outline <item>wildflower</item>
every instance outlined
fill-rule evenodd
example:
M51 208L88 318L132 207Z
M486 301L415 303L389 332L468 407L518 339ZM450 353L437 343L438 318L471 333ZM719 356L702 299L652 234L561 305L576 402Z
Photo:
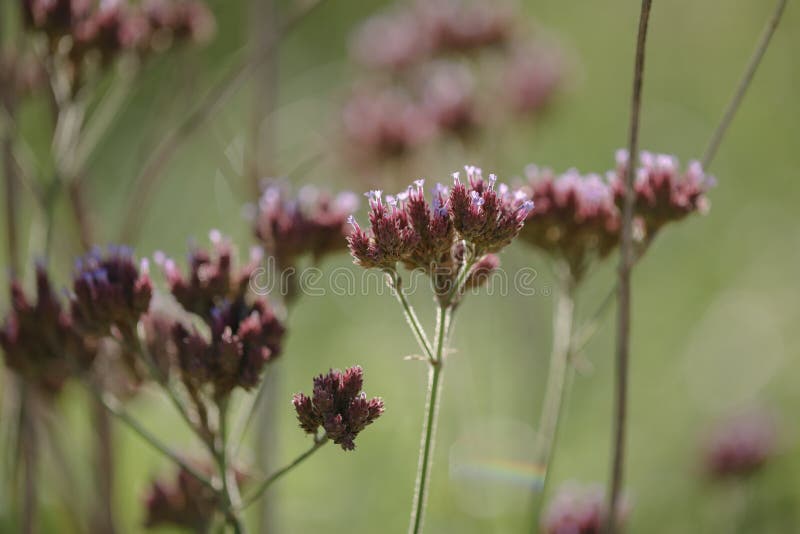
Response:
M124 247L110 247L107 254L103 255L99 249L94 250L76 263L71 304L71 313L76 325L82 332L98 336L106 336L112 334L112 328L116 328L123 336L129 336L135 333L139 319L148 310L153 290L149 275L148 261L144 260L137 266L131 249Z
M331 369L326 375L320 375L314 379L314 388L311 398L299 392L292 399L301 427L306 433L315 435L321 426L325 432L326 436L345 450L353 450L355 446L354 440L363 429L377 419L384 411L383 399L377 397L367 400L366 394L361 390L363 385L363 371L358 365L347 369L343 372Z
M407 10L395 9L371 17L361 24L355 33L350 45L351 55L359 62L367 67L397 70L407 67L420 59L426 54L428 47L425 34L416 16Z
M642 151L639 158L640 166L636 172L634 183L635 202L634 207L635 215L643 221L646 236L651 237L667 223L679 220L694 212L706 214L710 207L710 203L706 196L707 191L715 184L714 178L705 174L699 162L695 161L690 162L686 170L681 172L677 158L673 156ZM617 153L617 170L608 174L617 203L620 207L624 200L625 180L629 158L627 151L620 149Z
M215 400L225 398L237 386L249 391L258 384L265 365L281 354L281 344L285 329L265 300L257 299L249 306L242 300L232 302L226 301L211 311L210 328L210 338L206 338L195 328L190 329L180 323L173 325L173 336L176 347L178 364L183 382L191 392L198 392L206 385L212 385Z
M438 131L451 133L461 137L466 137L474 132L480 125L482 118L478 110L475 87L475 80L470 70L460 64L443 62L438 62L431 70L425 81L422 91L422 106L433 119Z
M503 89L513 112L529 114L538 112L551 100L563 77L563 61L559 53L552 47L545 47L534 42L517 48L511 54L503 69Z
M157 253L155 260L162 268L171 293L184 309L209 321L213 309L224 301L238 301L244 298L248 290L251 276L260 264L261 254L258 249L251 250L249 263L236 268L234 250L230 241L214 229L209 235L213 247L210 251L195 247L189 254L188 261L189 273L185 278L173 259L168 258L162 253Z
M506 44L512 36L514 13L509 7L492 2L449 0L437 0L419 3L421 23L425 25L433 49L440 52L456 52L469 53L486 47L499 46Z
M777 453L777 431L775 421L764 414L751 413L735 417L718 425L709 436L705 445L704 456L706 470L710 476L719 479L748 476L757 472Z
M612 188L597 175L582 176L575 169L557 177L550 170L540 171L531 165L527 170L528 180L526 189L532 197L535 207L528 215L521 237L526 242L566 262L575 278L580 279L591 260L604 258L614 250L619 241L620 219Z
M435 133L435 125L421 107L404 91L398 88L388 89L380 89L361 87L356 89L345 104L342 113L342 122L343 134L353 159L359 162L368 163L403 157L432 138Z
M64 311L43 268L37 267L36 274L37 303L30 302L17 282L12 283L10 292L12 309L0 330L0 345L4 349L6 365L28 381L38 386L40 390L51 395L58 393L67 379L76 372L86 371L91 365L96 355L96 343L83 338L74 328L69 314Z
M151 484L145 497L145 504L147 512L145 523L145 528L153 528L168 525L191 529L198 532L207 532L213 521L215 512L219 509L222 504L217 495L188 472L182 468L177 471L174 480L168 481L155 480ZM235 474L237 481L240 485L246 483L248 476L241 471L237 470ZM203 464L195 467L204 474L209 475L213 472L210 465Z
M542 531L546 534L600 534L603 530L607 515L605 497L603 488L598 485L583 486L573 483L567 483L560 488L544 512L541 523ZM628 514L628 505L623 503L617 513L617 520L623 523Z
M449 211L457 234L475 249L476 257L486 253L497 252L506 246L518 235L534 205L522 191L511 192L505 185L496 186L497 177L491 174L488 181L484 180L481 169L473 166L465 167L469 186L462 184L458 173L454 174L454 184L449 199Z
M315 263L319 262L324 256L344 249L344 235L348 216L358 205L358 199L354 193L342 192L335 196L312 186L306 186L301 189L296 198L288 197L288 187L283 183L273 183L266 186L259 201L255 224L255 232L269 256L273 257L281 270L293 267L301 256L310 255Z

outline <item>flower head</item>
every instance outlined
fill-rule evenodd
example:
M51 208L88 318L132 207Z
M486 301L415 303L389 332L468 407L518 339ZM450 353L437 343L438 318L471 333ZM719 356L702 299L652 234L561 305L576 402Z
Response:
M269 255L274 258L279 268L284 269L294 266L300 257L310 255L314 262L318 262L327 255L344 249L345 245L342 237L346 234L347 219L350 213L358 207L358 198L354 193L347 191L335 195L311 186L304 186L295 197L290 197L287 184L281 183L271 183L266 186L259 201L255 224L255 232Z
M711 205L705 193L715 184L714 178L705 174L699 162L695 161L690 162L686 170L681 172L678 159L673 156L642 151L639 158L640 166L636 171L634 179L634 190L635 198L634 209L635 215L641 219L647 236L652 236L667 223L677 221L694 212L706 213ZM622 205L625 191L624 182L629 162L628 152L620 149L617 153L617 170L608 174L617 204Z
M620 223L618 210L615 204L612 188L597 175L580 175L575 169L557 177L550 171L540 171L532 166L527 169L528 181L526 186L534 201L535 207L528 215L524 228L521 233L522 240L567 262L574 277L579 278L585 271L590 260L595 258L603 259L618 245Z
M149 273L148 261L144 260L138 265L130 248L120 246L110 247L105 255L98 248L76 262L76 271L73 282L73 294L71 304L71 313L76 326L83 332L99 336L109 335L115 326L123 335L135 332L139 319L148 310L153 291Z
M212 386L215 399L225 398L236 386L249 391L258 384L265 365L280 355L282 339L285 332L284 327L264 300L257 300L250 306L242 300L226 301L212 309L209 322L210 338L205 337L195 328L188 328L179 322L173 325L173 334L182 381L190 391L199 391L206 385Z
M354 440L363 429L377 419L384 411L383 399L376 397L368 400L366 394L361 390L363 385L363 372L360 366L347 368L344 372L337 370L331 370L326 374L314 378L314 388L311 398L299 392L292 399L301 428L307 433L315 435L321 426L325 432L326 436L345 450L353 450L355 446Z
M359 26L351 40L350 46L351 54L356 61L368 67L397 70L407 67L420 59L427 53L428 45L425 34L415 14L407 10L394 9L371 17Z
M590 485L584 486L573 483L568 483L561 486L545 510L541 522L542 531L546 534L600 534L603 530L607 516L607 512L604 491L600 485ZM628 513L629 506L623 501L617 513L617 521L624 521Z
M215 230L210 232L212 247L210 251L197 247L193 248L188 255L188 272L185 277L175 262L161 253L157 253L155 260L162 268L171 293L184 309L206 319L210 319L212 310L224 301L237 301L244 298L248 290L251 276L259 265L261 258L260 252L256 249L251 251L250 262L240 267L236 266L235 252L230 240Z
M719 479L749 476L760 470L777 452L777 430L775 422L771 417L760 413L749 413L732 418L719 424L707 438L704 449L704 459L706 470L710 476Z
M10 288L12 309L0 329L0 344L4 351L6 364L23 378L49 394L58 393L66 380L75 372L87 369L93 362L96 352L96 343L83 337L74 329L71 317L63 310L58 298L54 292L47 274L43 268L37 266L36 275L37 300L32 304L17 282L13 282Z
M425 26L433 49L442 52L460 52L467 53L488 47L503 45L509 41L513 32L514 13L507 6L493 2L466 2L459 0L437 0L419 3L419 8L421 19L420 23Z

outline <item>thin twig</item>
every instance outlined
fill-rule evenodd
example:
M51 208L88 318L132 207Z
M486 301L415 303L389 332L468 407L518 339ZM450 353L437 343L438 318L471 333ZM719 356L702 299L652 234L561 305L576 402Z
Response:
M722 119L714 133L709 143L702 160L703 169L709 168L728 129L743 100L770 43L771 39L777 28L788 0L778 0L776 7L763 32L749 61L745 71L725 111Z
M635 169L638 159L639 128L644 74L646 39L652 0L642 0L636 49L628 145L628 163L625 180L625 194L622 218L622 231L618 283L618 311L614 423L612 472L609 483L608 502L608 510L605 531L611 534L617 531L617 523L616 512L624 474L625 437L627 412L628 366L630 343L631 287L631 273L633 265L633 232L634 182Z
M120 242L131 243L135 242L141 229L140 220L146 210L145 206L149 202L152 190L165 167L176 151L184 142L193 133L248 79L257 65L268 59L269 53L264 53L256 63L243 56L206 95L199 104L176 128L166 135L148 158L134 182L134 187L122 225L120 236ZM291 30L325 0L312 0L282 23L273 45Z
M413 308L408 301L403 291L402 280L401 275L395 270L387 272L392 284L390 289L395 295L403 310L404 315L410 328L418 344L423 351L426 358L433 362L434 355L432 346Z
M258 486L244 501L241 507L242 510L247 508L260 498L269 487L279 479L304 461L328 442L328 437L324 435L318 438L315 438L314 443L311 448L306 451L290 463L277 471L271 475Z

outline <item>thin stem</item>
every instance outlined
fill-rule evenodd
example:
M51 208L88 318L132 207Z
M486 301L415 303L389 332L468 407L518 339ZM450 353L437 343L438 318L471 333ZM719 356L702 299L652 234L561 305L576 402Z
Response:
M433 349L423 328L413 308L408 301L402 289L402 279L400 275L396 270L386 272L392 282L392 290L403 309L404 315L413 334L420 347L429 361L434 359Z
M7 84L10 86L0 91L0 104L6 112L7 120L3 120L0 128L2 135L0 142L2 152L5 189L6 209L6 231L10 272L10 278L15 279L20 271L21 265L19 242L18 212L19 202L19 175L14 153L15 136L17 129L15 122L15 101L14 96L10 94L12 84Z
M211 482L208 478L182 459L180 456L141 425L137 420L127 413L118 401L110 395L102 393L90 384L87 384L87 389L102 405L107 410L114 416L128 427L159 452L215 493L218 494L219 490Z
M215 457L217 461L222 482L222 496L224 500L225 512L228 522L233 529L235 534L244 534L246 530L244 525L238 513L241 503L235 471L229 460L227 446L227 422L228 416L227 401L223 401L219 403L219 422L220 426L219 431L218 442L215 451Z
M444 306L439 306L437 321L436 355L429 363L429 381L424 420L415 488L408 534L418 534L422 532L425 508L427 501L431 467L439 407L439 396L441 388L441 374L444 362L443 358L445 341L449 325L450 309Z
M647 32L652 0L642 0L636 49L628 145L629 160L626 172L622 222L621 256L618 271L618 310L615 395L613 453L612 469L609 483L607 516L605 531L611 534L617 531L617 523L616 512L624 474L625 436L626 429L631 306L631 273L633 265L633 224L634 193L633 186L638 152L639 130Z
M232 96L251 75L259 64L269 59L269 50L262 50L262 55L255 62L245 57L240 59L206 95L199 104L178 126L167 134L153 151L134 181L134 187L129 204L129 208L124 217L120 236L122 242L134 243L141 228L141 218L145 212L145 206L149 202L152 190L169 161L180 146L219 108L222 103ZM281 24L271 47L321 4L325 0L313 0L300 8Z
M788 0L778 0L775 10L765 27L743 74L717 128L711 138L702 160L703 169L709 168L727 131L741 104L770 43L771 39L777 28Z
M270 486L285 475L303 462L328 442L328 437L324 435L315 439L312 447L303 453L291 462L271 475L265 480L245 499L241 509L245 509L259 499Z
M573 334L574 316L575 309L574 296L575 285L571 275L562 269L557 293L553 324L553 340L543 405L539 425L534 464L543 469L543 476L541 492L545 491L552 462L564 400L568 394L566 385L572 350L571 342Z
M22 509L21 532L25 534L32 534L37 531L38 487L39 442L35 424L36 416L34 412L35 404L30 386L22 380L20 387L19 425L19 443L24 475L23 504Z

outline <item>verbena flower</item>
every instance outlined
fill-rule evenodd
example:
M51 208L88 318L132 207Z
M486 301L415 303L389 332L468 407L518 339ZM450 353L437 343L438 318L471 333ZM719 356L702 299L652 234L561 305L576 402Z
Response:
M666 224L679 220L691 213L697 212L703 214L709 210L710 206L706 193L715 183L715 179L705 174L699 162L691 161L685 171L681 171L678 159L673 156L642 151L639 156L640 166L636 171L634 183L635 199L635 215L642 220L647 237L652 236ZM614 191L617 204L622 207L624 195L624 181L629 159L627 151L620 149L617 153L617 169L609 173L609 180Z
M433 1L420 2L417 7L420 13L420 22L424 25L433 49L443 52L469 52L487 47L504 45L511 39L514 29L514 14L508 5L496 2L481 2L453 0L437 0Z
M711 477L722 479L749 476L761 470L777 452L777 430L775 422L771 417L762 413L751 413L735 417L721 423L707 437L703 453L703 458L706 470Z
M512 51L508 60L503 67L503 93L508 100L512 112L517 113L532 114L540 111L551 101L557 90L562 85L565 72L564 61L559 51L552 46L541 45L535 41L522 46L518 46Z
M144 525L147 529L165 526L175 526L189 529L199 532L207 532L211 526L215 514L222 504L216 494L184 469L179 469L172 480L156 480L152 482L145 496L146 517ZM209 475L214 471L209 464L202 464L195 467L204 474ZM248 478L242 471L237 470L235 475L239 485L245 484Z
M98 336L106 336L112 334L112 329L116 329L124 337L134 334L139 320L148 310L153 291L147 259L137 264L131 248L120 246L109 247L105 255L98 248L76 262L76 272L73 280L71 304L71 314L75 324L82 332Z
M171 330L181 379L191 394L198 395L209 388L214 400L225 399L236 386L248 390L258 385L265 365L280 355L285 328L267 301L262 298L248 298L249 277L257 264L258 256L252 257L250 263L240 268L235 265L233 250L229 241L216 231L211 231L211 238L214 249L213 254L197 248L189 255L189 276L183 276L175 264L161 254L157 260L163 267L172 293L185 310L202 318L208 329L207 335L193 326L188 327L176 321Z
M174 260L167 257L162 253L157 253L155 260L162 268L171 293L184 309L207 320L211 319L212 310L225 301L237 301L243 299L248 291L251 276L259 266L262 256L259 249L251 250L249 262L239 267L235 266L236 260L232 243L214 229L209 236L213 247L210 251L195 246L188 255L188 273L185 277Z
M395 70L403 69L418 61L428 52L429 44L423 27L419 24L419 20L415 13L406 9L395 8L378 14L369 18L359 26L350 41L350 53L356 61L368 67Z
M567 483L560 487L544 511L541 521L542 532L546 534L599 534L603 531L607 516L606 501L603 488L599 485L581 485L574 483ZM618 521L624 522L629 512L629 506L624 501L619 508L617 516Z
M614 202L614 193L610 185L598 175L591 174L583 176L573 169L558 177L550 170L541 171L534 166L529 166L526 171L528 181L525 187L533 199L535 207L528 215L524 228L521 233L522 240L568 263L573 277L580 279L591 261L604 258L615 249L619 242L620 222L619 211Z
M278 183L267 184L258 203L256 217L254 223L256 235L262 243L267 254L274 258L280 269L287 269L295 266L299 258L309 255L316 264L328 254L346 249L342 238L345 234L347 217L358 205L358 198L353 192L344 192L334 195L311 186L304 186L295 197L290 196L287 183Z
M369 399L362 390L363 382L363 372L360 366L347 368L344 372L337 370L331 370L326 374L314 378L314 388L311 397L299 393L294 396L292 401L301 427L306 433L316 435L320 427L325 431L326 436L345 450L352 450L356 447L354 441L359 433L378 418L384 411L383 399L376 397Z
M72 319L62 306L53 290L47 274L43 268L36 267L36 302L32 304L17 281L11 284L10 292L12 309L0 329L0 342L5 354L5 361L9 368L47 394L54 395L60 391L64 383L73 373L88 369L94 360L97 348L96 342L85 338L74 329Z
M476 82L471 71L461 64L452 62L439 61L429 66L421 92L422 107L433 120L438 132L444 132L466 138L478 131L484 118L478 104L476 90Z

